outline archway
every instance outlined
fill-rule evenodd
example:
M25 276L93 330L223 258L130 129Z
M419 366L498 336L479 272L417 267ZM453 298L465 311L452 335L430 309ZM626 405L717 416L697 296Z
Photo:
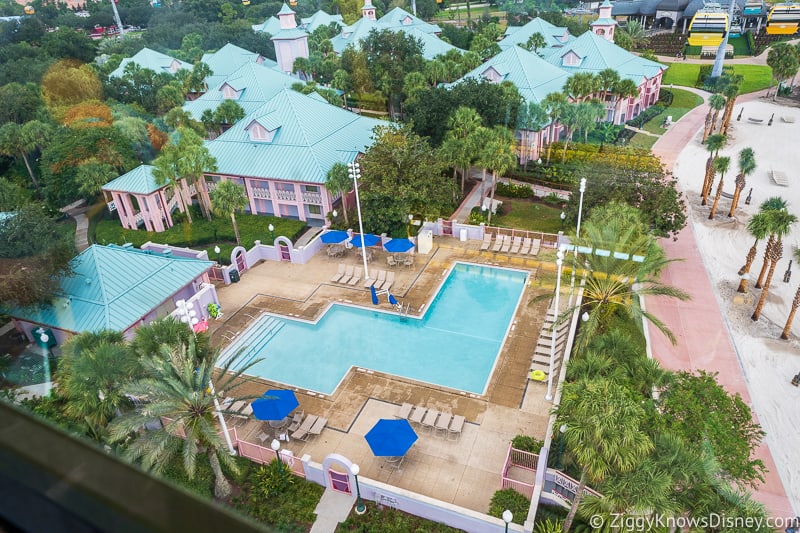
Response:
M335 491L347 494L353 494L354 480L351 472L353 464L349 459L339 454L329 454L323 461L322 466L325 477L325 482L327 487Z

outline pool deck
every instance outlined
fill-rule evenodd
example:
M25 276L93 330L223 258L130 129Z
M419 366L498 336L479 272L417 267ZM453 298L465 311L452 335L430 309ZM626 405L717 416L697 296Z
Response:
M554 277L553 253L543 249L539 257L523 257L479 251L480 241L461 242L448 237L436 237L432 253L417 256L415 267L396 267L392 295L411 305L409 314L417 316L422 305L426 307L454 263L460 261L530 271L529 280L484 396L456 391L366 369L351 369L331 396L297 389L300 406L305 412L328 418L328 426L316 440L283 443L297 458L307 453L318 463L331 453L340 453L360 465L363 476L485 513L494 492L500 488L502 469L510 439L519 433L544 438L551 403L544 401L545 385L527 379L534 347L539 335L548 300L531 301L541 294L552 294ZM217 288L224 316L211 324L212 342L224 347L264 311L315 321L332 302L343 302L373 308L369 289L363 288L363 281L353 288L329 282L340 264L361 265L361 255L353 250L342 259L329 259L321 252L306 264L264 262L245 272L239 283ZM467 423L459 440L451 441L418 428L419 438L399 470L388 469L382 459L373 457L363 436L379 418L392 418L404 402L465 416ZM251 421L237 429L241 439L258 443L256 436L269 427L265 422ZM234 395L260 395L268 388L283 385L259 379L243 385ZM378 252L370 268L388 270L384 252ZM381 303L382 309L391 310L389 304Z

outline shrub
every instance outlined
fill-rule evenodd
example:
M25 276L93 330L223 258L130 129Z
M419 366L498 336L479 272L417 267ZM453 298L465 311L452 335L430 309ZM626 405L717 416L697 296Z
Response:
M480 206L476 206L472 208L467 221L468 224L477 225L487 222L487 218L486 213L482 210Z
M500 490L495 492L491 500L488 514L501 519L503 511L507 509L513 513L513 522L519 524L523 524L526 519L531 502L523 495L513 489L509 488Z
M551 192L541 200L546 204L554 207L558 206L562 206L566 201L555 193Z
M665 108L660 105L654 105L645 110L636 117L626 122L626 124L636 127L640 127L641 125L655 117L663 112Z
M516 449L533 453L539 453L544 443L543 441L526 435L516 435L511 442L513 447Z
M294 483L294 478L289 469L278 460L274 460L268 464L260 466L253 471L250 477L250 496L252 503L257 504L261 502L286 491Z
M530 198L535 196L533 189L530 186L512 183L507 184L503 182L498 182L496 186L496 194L502 196L512 198Z

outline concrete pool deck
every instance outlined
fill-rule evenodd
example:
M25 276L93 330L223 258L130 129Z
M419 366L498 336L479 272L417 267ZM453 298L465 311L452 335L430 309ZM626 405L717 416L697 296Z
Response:
M328 418L328 426L317 439L307 442L294 440L283 445L297 457L307 453L318 463L329 453L340 453L360 465L363 476L485 513L494 492L500 488L502 469L510 440L519 433L544 439L551 403L544 400L545 385L527 380L532 356L542 324L547 300L531 301L541 294L552 294L554 275L549 251L543 250L539 257L519 257L479 251L480 242L463 242L447 237L436 237L433 253L416 257L415 267L393 269L396 276L392 294L410 305L410 314L418 316L420 307L430 301L451 266L458 261L528 270L531 275L484 395L468 394L366 369L351 369L332 396L297 390L301 408L306 412ZM212 342L225 347L264 311L311 320L318 318L331 302L337 301L372 307L370 292L360 283L354 288L329 283L340 263L359 265L362 257L353 251L343 259L329 259L321 252L305 265L264 262L245 272L239 283L217 288L224 316L211 324ZM379 418L392 418L404 402L465 416L467 423L459 441L449 441L418 429L420 436L400 470L388 470L381 459L373 457L363 436ZM272 386L285 387L259 378L242 386L235 395L259 395ZM241 439L258 443L256 436L269 427L262 422L252 421L237 429ZM370 268L387 270L384 252L378 252Z

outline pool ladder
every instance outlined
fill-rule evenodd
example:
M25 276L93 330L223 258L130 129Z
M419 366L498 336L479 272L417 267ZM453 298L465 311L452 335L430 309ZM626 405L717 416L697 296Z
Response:
M398 311L401 317L407 318L409 312L410 304L411 303L405 303L400 302L398 305Z

